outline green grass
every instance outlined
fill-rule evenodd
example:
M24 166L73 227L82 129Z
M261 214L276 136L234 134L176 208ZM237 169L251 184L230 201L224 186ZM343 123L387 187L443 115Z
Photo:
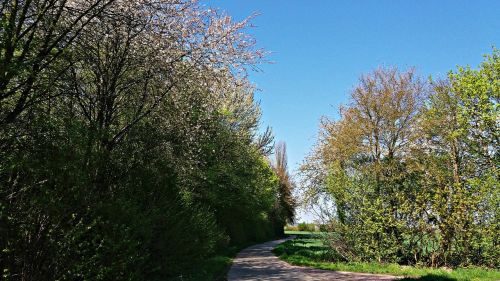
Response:
M232 263L232 256L215 256L210 258L195 266L197 268L193 272L189 272L182 276L169 281L208 281L206 280L219 281L226 280L226 275Z
M421 281L434 280L446 281L457 280L500 280L500 271L480 268L460 268L449 271L443 269L403 266L396 264L364 263L358 263L332 262L328 261L330 253L316 233L293 233L299 237L286 242L277 246L274 251L277 256L291 264L312 267L322 269L340 271L385 274L408 277L401 280L417 280Z
M227 280L227 273L231 267L233 258L237 255L238 252L247 247L257 243L258 242L250 242L238 245L229 246L218 252L218 254L203 261L199 263L193 264L192 269L194 270L187 272L181 276L167 280L168 281L223 281Z

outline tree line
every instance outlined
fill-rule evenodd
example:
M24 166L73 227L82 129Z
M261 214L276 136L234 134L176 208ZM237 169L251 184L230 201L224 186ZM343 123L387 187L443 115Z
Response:
M0 49L0 267L4 280L158 280L178 276L200 261L228 245L263 239L282 234L284 224L293 219L294 202L291 193L292 184L286 168L286 150L284 144L277 145L275 162L269 160L273 147L272 131L259 129L261 111L253 96L254 88L247 78L247 71L265 60L265 52L255 47L255 40L245 32L251 18L238 22L219 10L207 9L195 1L151 0L14 0L1 2Z
M485 266L498 268L500 264L500 194L498 169L500 164L499 143L500 121L499 109L500 87L500 52L494 48L478 68L462 67L450 72L446 78L425 80L419 77L413 69L401 70L394 67L383 67L361 77L351 93L350 102L339 109L339 117L334 120L324 118L321 123L320 138L313 151L302 166L305 201L310 204L322 204L322 213L329 226L328 243L333 260L391 262L409 265L446 266Z

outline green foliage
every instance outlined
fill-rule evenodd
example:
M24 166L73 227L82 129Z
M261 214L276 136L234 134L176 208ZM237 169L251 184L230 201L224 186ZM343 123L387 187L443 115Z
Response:
M272 138L268 130L263 138L259 133L260 109L253 96L253 88L247 80L242 78L243 66L257 63L262 54L254 49L243 29L248 23L228 22L228 18L205 10L192 1L111 1L97 0L89 10L86 1L42 1L35 1L5 2L2 7L2 35L0 41L0 66L7 68L0 76L0 269L5 280L160 280L180 278L201 265L203 277L228 266L228 256L220 253L233 246L274 237L279 226L271 217L279 201L278 176L267 159ZM43 21L25 21L21 13L38 15ZM15 40L15 31L27 30L22 40ZM4 28L7 17L15 25L15 29ZM68 26L78 15L83 22ZM31 61L33 53L40 56L39 61ZM25 46L27 58L18 54ZM14 40L20 47L9 46Z
M286 234L293 234L293 232L301 233L304 232L304 233L309 232L315 232L317 231L317 227L315 223L311 223L301 222L296 225L286 225L284 228Z
M291 232L300 232L298 233L305 232L312 232L316 231L316 225L313 223L312 223L301 222L296 225L286 225L284 228L286 234L291 234Z
M310 160L303 168L305 175L314 177L305 193L313 203L323 196L331 200L335 208L330 211L327 246L336 253L336 262L376 262L435 267L444 266L484 266L496 268L500 266L499 199L500 194L498 169L500 157L498 151L499 114L500 54L495 48L492 55L487 57L479 69L461 68L455 73L450 73L448 81L430 81L430 85L424 85L409 71L401 73L392 69L377 70L361 79L360 84L353 92L350 107L342 108L340 120L323 122L323 138Z
M315 224L311 223L308 223L303 222L299 223L297 227L298 227L298 231L308 231L312 232L316 231L316 227Z

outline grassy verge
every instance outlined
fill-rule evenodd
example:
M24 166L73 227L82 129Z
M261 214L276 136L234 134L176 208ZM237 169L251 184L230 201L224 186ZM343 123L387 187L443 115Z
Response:
M207 259L200 263L193 265L193 269L191 272L187 272L183 275L179 277L169 280L170 281L205 281L209 280L214 281L222 281L226 280L226 275L232 263L232 260L236 254L232 255L226 255L222 254Z
M293 233L299 237L277 246L274 251L277 256L291 264L306 266L322 269L341 271L371 273L396 275L397 276L405 276L406 278L401 280L417 280L421 281L434 280L446 281L457 280L500 280L500 271L480 268L461 268L450 270L404 266L396 264L358 263L332 262L328 261L328 249L323 244L318 234L312 233Z
M237 254L243 249L253 245L265 242L273 239L267 239L269 240L249 242L243 244L230 246L226 248L215 256L207 259L202 262L198 264L193 265L193 269L191 272L187 272L182 277L174 278L167 281L227 281L227 274L232 264L232 261Z
M178 277L169 279L168 281L223 281L227 280L227 273L231 267L233 258L237 255L238 252L247 247L256 243L254 242L245 243L245 244L230 246L221 251L216 255L212 257L208 258L201 262L196 264L192 264L192 270Z

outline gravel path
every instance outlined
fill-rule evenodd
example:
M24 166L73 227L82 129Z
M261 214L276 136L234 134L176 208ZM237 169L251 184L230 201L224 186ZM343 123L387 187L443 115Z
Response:
M228 274L228 281L265 280L301 280L310 281L339 280L356 281L379 280L396 280L397 278L393 276L356 273L333 271L323 270L291 265L278 259L271 251L277 245L287 240L283 239L252 246L241 251L234 260L231 268Z

